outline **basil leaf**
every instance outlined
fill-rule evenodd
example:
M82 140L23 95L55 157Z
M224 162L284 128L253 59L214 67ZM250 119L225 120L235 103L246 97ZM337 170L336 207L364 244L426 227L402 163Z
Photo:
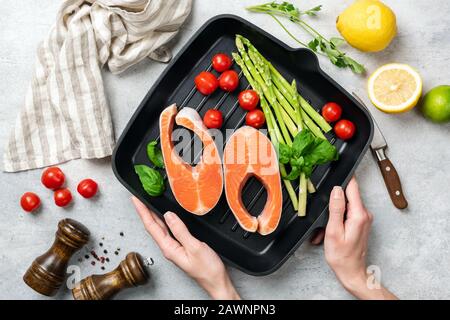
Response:
M288 164L292 155L292 148L287 145L280 143L278 146L279 158L279 162L283 164Z
M135 165L134 167L137 174L145 191L151 196L159 196L164 193L165 187L164 180L159 171L156 170L145 165Z
M155 166L155 167L163 169L164 167L164 162L161 150L157 147L157 142L155 141L151 141L147 146L147 153L148 157L150 160Z
M306 178L310 178L311 174L312 174L313 166L309 164L307 164L302 167L302 171L305 175Z
M312 166L317 165L328 163L328 162L337 160L339 156L336 149L328 140L324 139L320 139L320 142L312 149L310 153L305 156L305 163L312 165Z
M285 180L290 180L290 181L298 179L298 178L300 175L301 171L300 167L294 166L291 168L291 172L288 174L283 176L282 178Z
M291 158L289 164L293 167L302 167L304 164L304 159L302 156L298 158Z
M314 144L314 138L313 134L307 129L305 128L299 133L298 133L294 139L292 146L293 152L293 156L298 158L299 157L306 153L309 148Z

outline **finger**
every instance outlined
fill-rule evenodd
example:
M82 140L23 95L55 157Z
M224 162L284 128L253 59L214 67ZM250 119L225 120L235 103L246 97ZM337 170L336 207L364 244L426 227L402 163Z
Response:
M346 209L345 202L345 197L343 189L339 186L335 186L332 191L330 195L329 210L329 220L326 229L326 236L338 237L343 236L344 232L344 221L345 207Z
M366 242L369 236L371 227L370 223L366 217L360 218L354 218L350 220L347 220L345 227L345 238L350 242L355 243L359 243Z
M161 218L154 212L150 210L149 211L150 213L153 218L158 225L167 233L168 233L168 229L167 226Z
M363 214L354 212L351 218L346 220L345 228L346 234L346 238L358 242L362 239L367 240L368 236L369 236L372 224L373 218L372 214L365 210Z
M310 240L310 243L314 245L319 245L323 242L325 235L325 230L323 228L319 228L321 229L317 230Z
M157 219L156 215L152 214L152 211L147 208L140 200L135 197L132 197L132 201L135 207L137 212L143 223L145 228L150 233L153 238L157 237L158 238L168 233L157 223Z
M165 233L169 233L167 227L163 221L161 220L157 214L145 206L139 199L134 196L131 197L132 201L134 204L142 220L142 217L140 213L140 212L144 213L144 218L149 219L153 219L155 223L156 223L162 228ZM148 214L151 217L147 217Z
M132 197L132 201L135 206L138 213L146 229L159 247L165 255L165 250L172 250L176 248L179 244L159 225L155 219L160 219L156 215L152 214L150 210L140 201L136 197Z
M348 213L347 218L351 219L353 216L358 215L365 215L366 211L360 195L358 184L354 176L350 181L346 189L346 195L348 202L348 208L349 212Z
M183 222L175 213L171 212L167 212L164 214L164 218L170 229L175 238L181 243L186 250L190 250L195 248L201 242L194 237L193 237Z

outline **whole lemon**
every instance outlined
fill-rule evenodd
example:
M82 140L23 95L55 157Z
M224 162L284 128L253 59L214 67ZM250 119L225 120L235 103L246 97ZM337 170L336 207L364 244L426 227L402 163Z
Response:
M386 48L395 36L397 31L396 21L396 17L394 13L390 8L380 1L376 0L357 0L338 16L336 23L337 29L350 45L364 52L373 52L380 51Z

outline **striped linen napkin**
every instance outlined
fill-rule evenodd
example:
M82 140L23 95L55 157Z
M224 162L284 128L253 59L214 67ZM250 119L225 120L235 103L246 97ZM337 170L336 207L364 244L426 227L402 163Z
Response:
M193 0L65 0L59 12L56 23L52 28L48 36L38 47L35 71L25 99L25 105L16 122L4 152L4 171L13 172L52 165L79 158L101 158L111 155L115 141L110 113L105 95L101 73L101 69L106 63L113 74L119 73L147 57L164 63L171 59L170 51L164 46L175 36L191 10Z

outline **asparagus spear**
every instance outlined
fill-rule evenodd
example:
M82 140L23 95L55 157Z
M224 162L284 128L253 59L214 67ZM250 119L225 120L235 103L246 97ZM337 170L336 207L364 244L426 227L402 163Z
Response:
M332 128L328 122L321 116L320 115L303 97L299 95L299 97L300 103L302 107L310 117L314 119L314 120L324 132L329 132Z
M302 172L300 176L299 195L298 215L299 216L304 216L306 215L307 195L307 180L305 175L306 174Z
M281 109L281 113L285 122L286 122L285 124L287 128L292 136L293 137L295 137L298 132L297 126L286 111L283 109Z
M307 184L307 188L309 193L315 193L316 191L315 187L311 181L312 180L308 179Z
M312 184L309 179L306 179L305 173L301 173L303 174L300 174L299 186L298 197L299 201L298 208L298 213L297 211L298 216L306 216L307 194L309 190L305 187L310 183L312 186ZM291 85L293 96L293 101L297 108L299 112L299 113L301 117L301 109L299 101L299 95L297 89L296 81L294 79ZM303 125L301 120L299 126L299 131L303 130Z
M295 78L292 82L291 87L293 89L294 95L292 101L293 99L293 105L298 115L298 131L300 132L303 128L303 121L301 113L301 109L298 97L299 97L299 95L296 89L297 89L297 86Z
M325 139L325 137L321 130L320 129L311 119L306 112L302 109L301 112L304 124L306 125L315 136L320 138Z

